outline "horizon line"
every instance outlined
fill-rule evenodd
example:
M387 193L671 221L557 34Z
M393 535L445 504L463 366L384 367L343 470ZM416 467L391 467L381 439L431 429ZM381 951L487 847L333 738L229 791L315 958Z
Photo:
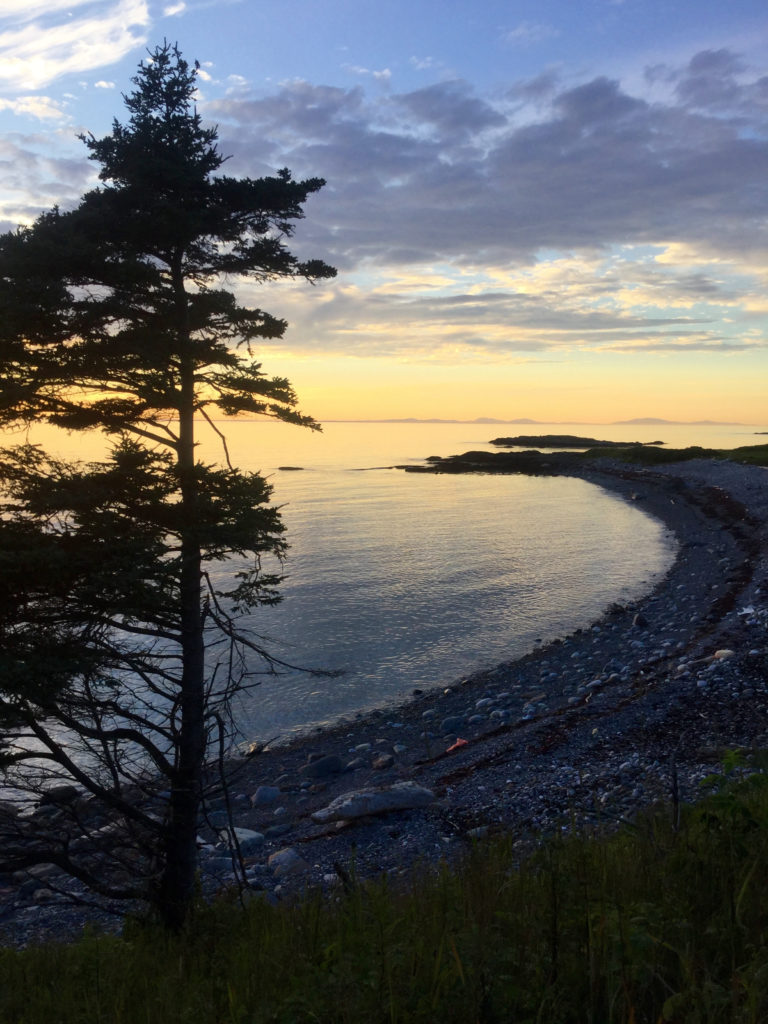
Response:
M429 418L403 417L397 418L320 418L319 423L385 423L486 425L561 426L565 425L580 426L653 426L657 425L684 426L725 426L754 427L764 425L757 423L747 423L740 421L716 421L712 420L680 421L649 417L618 421L538 420L526 418L504 419L480 417L475 419Z

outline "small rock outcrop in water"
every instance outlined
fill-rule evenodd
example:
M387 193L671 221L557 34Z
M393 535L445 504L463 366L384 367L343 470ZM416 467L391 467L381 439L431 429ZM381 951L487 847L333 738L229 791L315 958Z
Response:
M521 435L513 437L502 437L491 440L491 444L501 447L514 447L581 448L603 447L618 448L651 446L662 445L664 441L642 442L629 442L611 441L573 435Z

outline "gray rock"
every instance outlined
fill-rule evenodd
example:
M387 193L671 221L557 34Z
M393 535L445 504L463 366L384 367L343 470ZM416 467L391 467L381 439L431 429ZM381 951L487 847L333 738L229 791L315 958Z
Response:
M258 787L250 799L251 804L254 808L259 807L268 807L274 805L280 797L281 793L280 789L275 786L262 785Z
M332 754L323 756L306 764L300 769L300 773L307 778L324 778L334 774L338 774L344 771L345 766L341 758Z
M305 873L310 869L310 866L293 847L288 847L274 853L268 858L268 864L277 878L282 878Z
M64 869L57 865L50 863L43 863L30 866L24 873L24 875L43 881L65 874Z
M269 840L280 837L290 832L292 828L291 824L287 822L268 827L265 833L265 838Z
M18 887L17 894L18 898L23 901L33 900L34 894L36 893L40 887L39 879L29 879Z
M459 733L467 724L465 716L450 716L443 719L441 728L444 735L451 735Z
M265 841L265 836L261 833L250 829L235 827L232 831L239 847L241 853L243 857L251 856L262 846ZM220 834L221 840L228 844L233 843L233 837L228 830Z
M49 888L37 888L32 895L32 899L35 904L41 904L53 902L57 899L57 894Z
M204 874L211 875L219 878L233 874L233 865L230 857L220 856L214 856L212 857L207 857L201 861L201 869Z
M372 767L377 770L382 770L390 768L395 764L395 759L393 755L388 753L384 753L377 756L372 763Z
M343 820L400 810L425 807L435 800L434 792L410 782L404 782L385 788L353 791L336 798L327 807L312 814L313 820L322 823L338 820Z

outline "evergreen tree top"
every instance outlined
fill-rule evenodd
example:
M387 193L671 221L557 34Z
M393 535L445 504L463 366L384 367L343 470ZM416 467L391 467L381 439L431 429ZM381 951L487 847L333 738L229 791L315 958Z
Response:
M80 136L90 151L90 158L101 163L100 180L124 186L133 186L141 176L142 165L151 166L161 159L186 177L198 175L204 179L225 162L216 145L217 127L204 127L194 102L197 85L198 61L191 68L176 46L165 42L151 53L149 60L140 62L138 74L131 79L136 91L122 97L131 117L125 126L115 117L110 135L98 140L93 135Z
M75 210L46 212L31 227L0 237L0 367L7 381L0 398L0 423L36 417L70 427L102 426L112 432L177 413L181 404L181 364L194 369L195 412L212 405L225 414L256 413L314 425L294 411L295 397L286 380L266 378L251 354L257 340L281 338L288 324L262 309L245 306L224 285L228 279L246 278L256 282L298 276L310 281L333 277L336 271L321 260L300 260L286 247L307 198L325 185L322 178L295 180L286 168L264 179L236 178L218 173L224 160L217 146L217 128L204 126L194 103L197 69L184 60L177 47L166 42L154 50L133 79L136 89L124 98L129 117L125 124L116 119L105 138L83 137L91 158L101 164L101 185L85 194Z

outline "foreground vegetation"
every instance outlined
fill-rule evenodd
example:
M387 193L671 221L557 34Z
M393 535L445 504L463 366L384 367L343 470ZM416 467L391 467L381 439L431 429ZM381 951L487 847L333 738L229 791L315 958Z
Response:
M624 1022L759 1022L768 1018L768 777L757 772L737 785L725 785L692 809L656 808L616 834L548 838L522 865L510 838L472 848L460 869L426 872L408 889L383 881L352 886L332 901L311 893L295 905L275 908L258 900L242 910L234 899L200 911L184 935L174 935L134 924L122 938L90 936L75 945L0 951L0 1020L17 1024L92 1022L230 1024L288 1022L462 1022Z

